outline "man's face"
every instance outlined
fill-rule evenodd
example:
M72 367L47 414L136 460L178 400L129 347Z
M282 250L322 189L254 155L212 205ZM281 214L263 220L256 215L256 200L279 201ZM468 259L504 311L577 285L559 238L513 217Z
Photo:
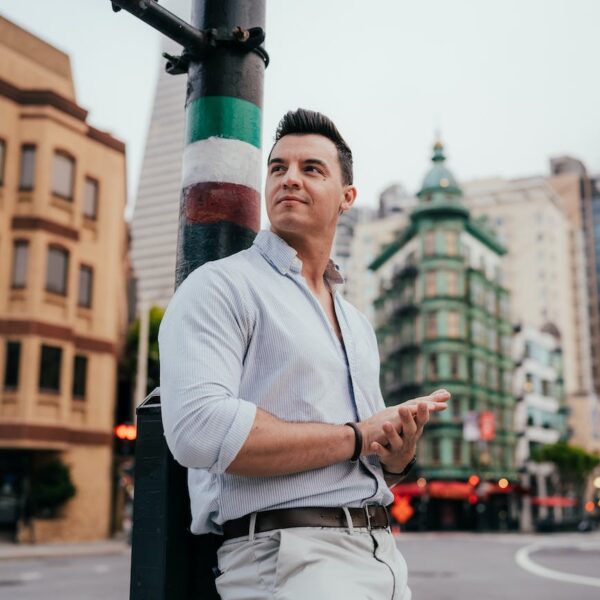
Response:
M319 233L330 234L334 233L340 209L347 210L353 203L356 193L354 186L343 184L337 149L334 143L326 137L315 134L286 135L277 142L271 153L267 171L265 196L267 212L273 231L298 235Z

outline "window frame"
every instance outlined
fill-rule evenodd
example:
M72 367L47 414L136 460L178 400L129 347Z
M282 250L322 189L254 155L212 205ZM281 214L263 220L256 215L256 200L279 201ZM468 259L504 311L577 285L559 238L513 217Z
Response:
M85 400L87 396L87 384L89 359L87 355L81 354L76 354L73 358L73 367L72 390L72 398L79 400ZM82 382L77 376L78 371L77 367L78 361L84 361L79 363L83 365L83 369ZM78 384L82 384L82 393L79 393L80 389Z
M63 353L63 348L60 346L55 346L43 343L40 346L38 383L38 389L40 393L51 394L60 394L61 390L61 376ZM43 378L48 376L48 369L44 369L44 351L47 350L57 351L56 355L58 356L57 375L56 387L44 385L49 382Z
M53 243L48 245L46 265L46 274L45 291L51 293L64 296L68 295L69 266L70 258L70 251L65 246ZM50 255L52 250L58 250L66 255L65 267L64 271L62 291L61 290L53 289L49 285L49 271Z
M6 154L7 144L5 139L0 137L0 188L4 185L5 172L6 160Z
M88 264L82 263L79 265L78 280L78 284L77 303L78 307L89 309L92 308L93 304L94 278L94 267ZM82 303L81 298L81 279L83 271L87 271L89 274L89 287L88 294L89 298L87 303Z
M11 289L26 289L27 287L29 256L30 241L27 239L20 238L13 240L13 252L11 268ZM16 282L17 254L17 247L22 247L26 248L24 274L24 282Z
M57 197L69 202L73 202L75 193L76 165L76 159L71 153L63 149L58 148L54 150L52 157L51 178L51 195ZM72 170L70 180L70 195L67 195L62 192L55 189L56 182L55 181L55 161L57 157L61 157L71 162Z
M98 221L98 211L100 191L100 183L98 179L88 175L86 175L84 179L83 209L82 212L84 218L93 221ZM91 181L95 186L94 211L93 215L86 213L87 203L87 186Z
M9 392L19 390L19 383L21 368L22 344L20 340L13 340L7 339L5 345L4 372L3 389ZM13 385L10 385L8 381L9 369L9 356L10 358L9 347L9 346L17 346L16 373L14 377L15 381Z
M29 192L35 190L35 176L37 153L37 145L33 143L21 143L20 160L20 164L19 179L18 190L22 192ZM33 150L33 161L31 177L31 184L26 186L23 180L25 171L24 166L24 158L26 150Z

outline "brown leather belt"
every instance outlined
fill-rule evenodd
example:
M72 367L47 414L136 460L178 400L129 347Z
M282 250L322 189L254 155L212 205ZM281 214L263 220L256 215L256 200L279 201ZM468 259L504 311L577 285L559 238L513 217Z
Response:
M344 510L339 507L304 507L300 508L281 509L258 512L254 529L255 533L259 533L276 529L300 527L320 527L347 528L348 524ZM357 528L361 527L371 529L389 527L390 523L388 512L385 506L378 505L367 505L361 508L348 508L352 521L353 527ZM250 514L240 518L228 521L223 524L224 539L248 536L250 525Z

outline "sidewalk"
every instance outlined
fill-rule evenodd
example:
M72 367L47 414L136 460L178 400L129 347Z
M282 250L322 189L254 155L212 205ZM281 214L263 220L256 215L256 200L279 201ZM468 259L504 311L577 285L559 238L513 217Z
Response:
M125 541L117 540L105 540L94 542L70 543L36 544L24 544L0 543L0 561L7 560L14 560L36 558L59 557L84 556L126 554L130 552L131 548Z

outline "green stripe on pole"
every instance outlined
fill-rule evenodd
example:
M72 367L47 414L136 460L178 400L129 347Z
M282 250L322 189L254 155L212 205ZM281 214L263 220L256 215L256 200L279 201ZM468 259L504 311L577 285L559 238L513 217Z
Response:
M261 142L261 128L262 112L260 108L248 101L232 97L222 96L204 96L194 100L187 106L186 115L186 144L212 137L219 137L239 140L260 148Z

